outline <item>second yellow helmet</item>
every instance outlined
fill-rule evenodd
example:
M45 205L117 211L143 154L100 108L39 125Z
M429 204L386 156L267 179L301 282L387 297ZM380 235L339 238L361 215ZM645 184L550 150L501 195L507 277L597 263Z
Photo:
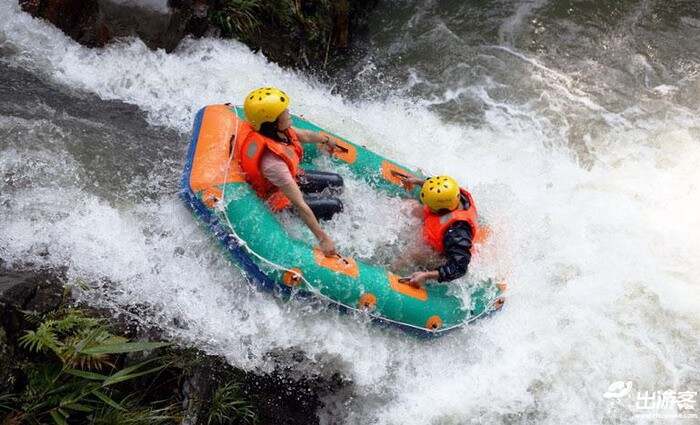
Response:
M460 202L460 189L456 180L448 176L437 176L426 179L422 187L420 195L420 200L432 210L437 211L443 209L447 209L451 211L457 208Z
M246 97L244 103L244 111L247 119L256 131L260 129L261 124L265 122L274 122L284 110L288 108L290 101L289 96L284 92L274 87L263 87L251 91Z

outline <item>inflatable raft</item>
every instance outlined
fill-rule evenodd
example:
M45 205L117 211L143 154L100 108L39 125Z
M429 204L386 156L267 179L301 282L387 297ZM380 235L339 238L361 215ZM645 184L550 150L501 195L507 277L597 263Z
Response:
M350 258L324 256L318 248L290 237L276 217L246 182L236 159L235 137L240 121L244 116L242 107L227 105L207 105L197 113L182 180L182 197L197 217L207 224L250 280L269 290L296 291L321 297L345 310L362 311L379 321L387 322L418 333L435 335L461 326L500 307L504 287L489 280L475 283L469 303L449 293L446 285L432 285L419 289L400 282L399 277L385 268ZM388 196L415 197L415 193L408 192L401 185L401 176L413 175L421 177L418 173L331 133L298 116L293 116L293 125L298 128L322 132L332 137L338 147L332 154L333 161L347 166L357 178L368 182L375 190L385 192ZM314 144L304 144L303 166L310 168L311 161L321 153Z

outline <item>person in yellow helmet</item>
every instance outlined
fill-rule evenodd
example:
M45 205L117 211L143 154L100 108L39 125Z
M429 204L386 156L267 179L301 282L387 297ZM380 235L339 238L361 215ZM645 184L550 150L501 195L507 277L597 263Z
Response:
M236 156L248 181L259 196L266 200L272 211L279 211L293 205L300 217L318 239L321 250L327 255L336 255L334 243L322 229L318 219L329 219L343 209L342 202L337 198L319 193L341 189L343 184L342 177L337 174L310 170L301 170L300 164L303 153L302 143L315 143L323 146L330 151L335 148L334 142L328 137L312 131L293 128L290 114L288 110L290 99L286 93L274 87L262 87L251 92L245 97L244 108L246 120L236 135Z
M460 277L466 273L471 257L471 252L474 240L479 231L476 208L471 194L459 186L456 180L448 176L435 176L424 180L413 177L408 177L403 180L403 185L411 191L415 185L421 185L420 200L423 205L423 224L422 235L426 243L445 257L446 262L435 270L415 272L401 280L417 287L424 285L427 280L435 280L439 282L451 281Z

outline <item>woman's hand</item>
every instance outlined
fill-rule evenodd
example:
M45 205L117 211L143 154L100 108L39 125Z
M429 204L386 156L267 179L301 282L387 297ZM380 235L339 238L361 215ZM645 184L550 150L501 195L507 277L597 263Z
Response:
M330 256L337 255L333 241L327 235L322 229L318 221L310 208L303 198L303 195L296 182L293 182L287 185L280 186L280 189L287 197L295 207L302 220L316 237L319 242L321 250L326 256Z
M417 185L422 185L424 182L424 180L417 178L413 176L408 176L401 179L401 183L403 187L407 190L413 190L414 186Z
M323 253L326 257L330 257L338 255L336 251L334 242L325 234L319 239L320 248Z
M320 135L320 132L319 135L321 138L320 144L324 145L329 153L331 153L335 150L337 146L335 140L333 140L330 136L326 135Z
M416 288L420 288L424 286L426 281L430 279L430 280L437 279L439 275L437 271L431 271L427 272L414 272L408 277L400 280Z
M406 283L416 288L421 288L425 283L427 279L427 273L425 272L414 272L408 277L408 281Z

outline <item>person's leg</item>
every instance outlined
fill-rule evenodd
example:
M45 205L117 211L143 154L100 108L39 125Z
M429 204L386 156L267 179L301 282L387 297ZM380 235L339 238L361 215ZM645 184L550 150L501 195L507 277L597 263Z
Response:
M338 193L342 191L343 182L343 178L339 175L335 173L313 170L305 170L298 176L298 184L302 192L307 193L318 193L324 191L325 189L329 189L333 192Z
M330 220L335 214L343 211L343 204L338 198L332 197L322 196L315 194L310 195L304 195L304 199L318 220Z

